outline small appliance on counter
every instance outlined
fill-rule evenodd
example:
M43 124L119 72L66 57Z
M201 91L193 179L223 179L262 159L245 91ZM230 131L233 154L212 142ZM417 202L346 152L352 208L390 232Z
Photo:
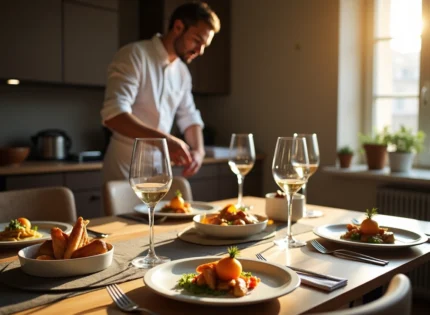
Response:
M82 152L70 154L67 159L69 161L73 161L81 163L84 162L89 162L102 161L103 159L103 155L101 151L82 151Z
M32 142L34 146L36 158L43 160L64 160L68 157L72 142L70 138L65 131L60 130L56 129L47 129L39 132L35 135L31 137Z

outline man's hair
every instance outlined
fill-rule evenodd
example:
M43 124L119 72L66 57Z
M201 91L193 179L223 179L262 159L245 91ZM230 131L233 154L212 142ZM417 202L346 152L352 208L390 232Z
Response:
M169 25L169 31L173 28L175 20L181 20L185 27L185 31L190 26L194 26L200 21L207 23L214 32L218 33L220 29L220 21L218 17L214 11L207 4L203 2L193 2L191 3L187 3L177 7L170 18Z

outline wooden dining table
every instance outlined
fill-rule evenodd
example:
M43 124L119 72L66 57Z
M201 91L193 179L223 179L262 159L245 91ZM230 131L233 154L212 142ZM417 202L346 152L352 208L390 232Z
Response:
M271 241L243 248L240 257L254 259L256 254L262 252L267 260L274 263L299 267L303 269L348 279L347 285L328 293L309 286L301 285L286 295L256 304L230 307L215 307L211 305L199 305L173 300L158 294L145 285L142 278L122 283L119 285L127 295L141 306L160 314L218 314L222 313L283 314L299 314L333 310L344 306L371 291L388 283L395 274L408 272L430 260L430 242L402 249L382 250L364 250L360 248L354 250L389 261L389 265L381 266L345 259L319 253L309 245L310 240L319 239L323 244L337 249L341 245L321 239L310 230L295 237L308 243L305 247L291 249L279 247ZM113 302L107 291L103 288L58 301L52 304L44 305L23 311L17 314L123 314ZM149 229L147 224L115 216L91 219L89 226L93 229L109 234L107 241L113 243L134 238L148 238ZM353 218L362 217L365 213L308 204L308 208L320 210L324 215L317 218L303 218L298 221L302 224L317 227L326 224L349 223ZM414 231L430 231L430 223L410 219L380 215L386 225ZM155 235L165 232L181 231L192 224L191 219L183 220L168 220L155 226ZM258 214L265 214L265 198L244 197L244 204L253 205L252 212ZM8 250L0 254L0 263L17 259L17 250ZM237 200L230 199L211 202L222 207ZM195 256L193 252L189 252L189 257ZM283 236L276 235L275 240Z

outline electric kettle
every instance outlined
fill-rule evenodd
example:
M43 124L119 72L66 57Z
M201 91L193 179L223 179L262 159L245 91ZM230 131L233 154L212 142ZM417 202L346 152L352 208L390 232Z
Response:
M69 136L64 131L56 129L50 129L46 130L42 130L35 135L31 137L32 142L36 151L37 158L47 160L63 160L68 157L71 146L71 140Z

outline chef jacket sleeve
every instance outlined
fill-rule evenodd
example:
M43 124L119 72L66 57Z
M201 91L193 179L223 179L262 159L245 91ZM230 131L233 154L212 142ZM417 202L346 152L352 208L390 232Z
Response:
M142 69L143 55L136 44L129 44L120 49L116 54L112 62L108 67L104 103L101 111L102 123L122 113L131 113L140 84L142 75L139 69Z
M200 111L196 108L193 97L192 92L192 88L191 75L188 74L188 77L184 84L184 89L185 91L176 113L177 124L181 133L183 133L189 126L194 125L200 125L203 129L204 123L201 117Z

